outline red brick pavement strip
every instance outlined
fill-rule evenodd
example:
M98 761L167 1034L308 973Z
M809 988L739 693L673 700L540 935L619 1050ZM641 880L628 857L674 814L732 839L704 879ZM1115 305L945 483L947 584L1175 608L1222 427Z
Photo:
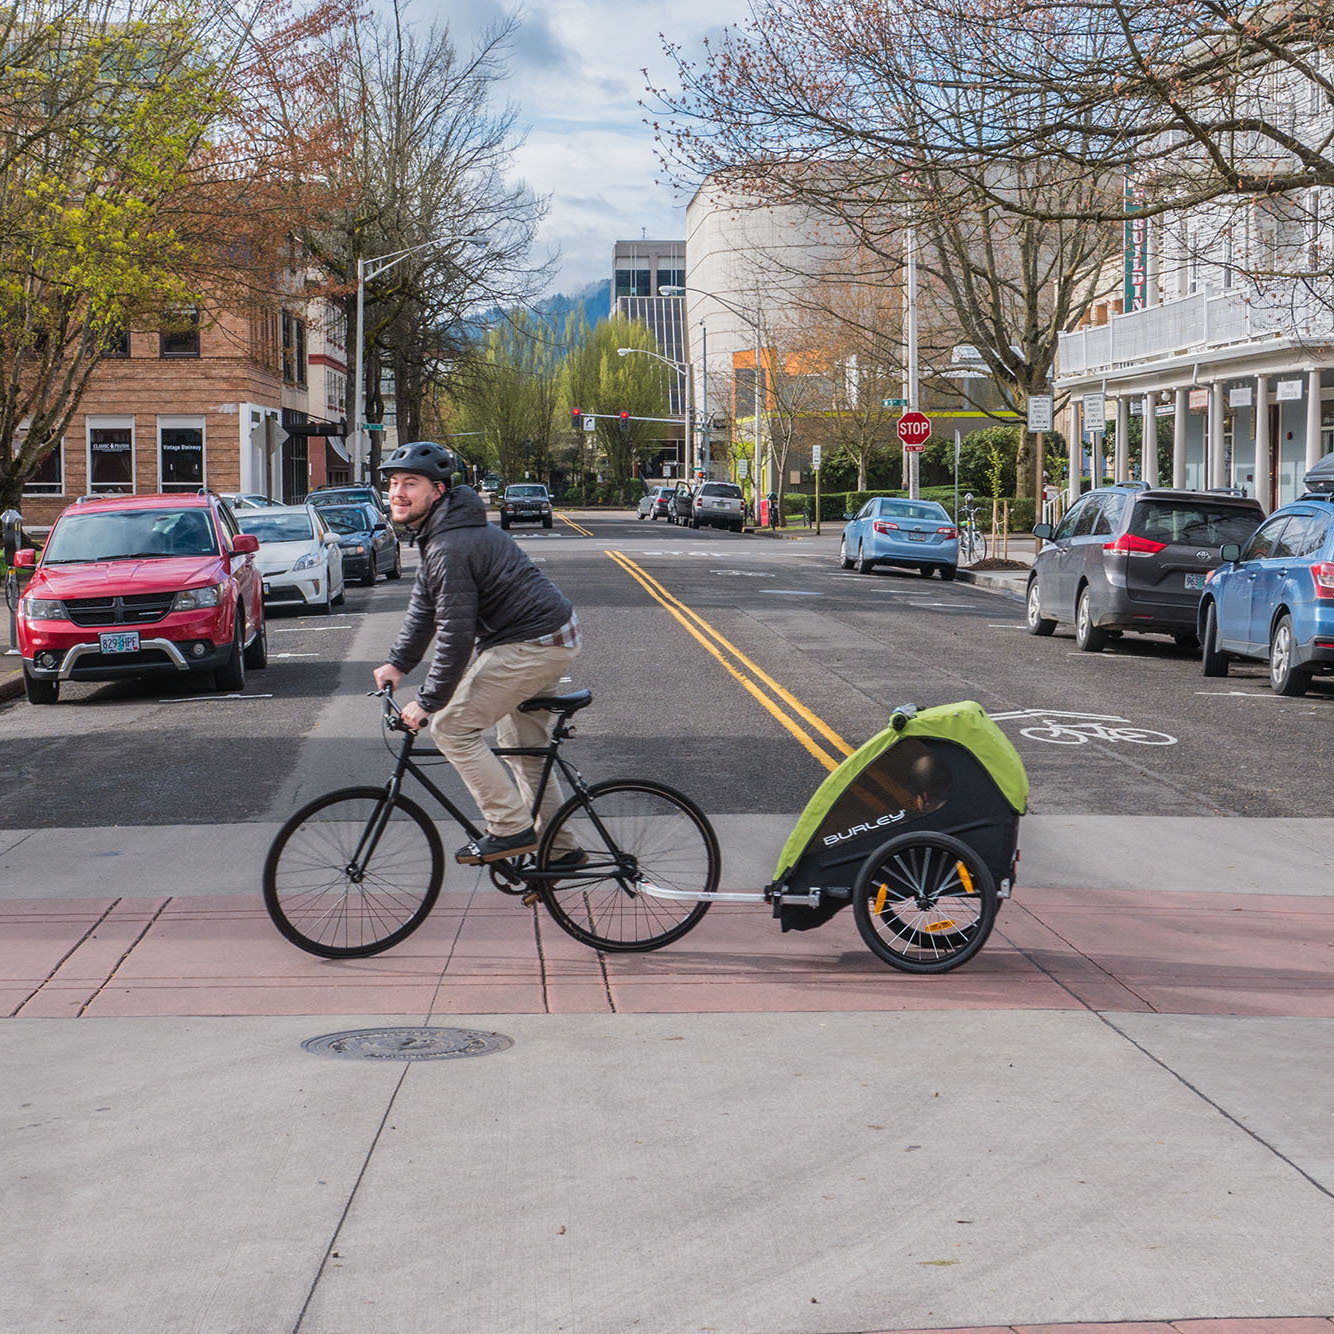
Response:
M941 977L907 975L884 965L862 945L850 911L812 932L782 934L766 909L720 904L689 937L659 952L600 956L562 933L546 915L485 889L474 896L446 895L421 930L395 950L368 959L328 961L302 953L280 937L257 901L237 898L38 900L0 904L0 1014L30 1016L374 1014L797 1012L933 1009L1078 1009L1279 1016L1334 1016L1334 898L1026 889L1003 906L996 932L979 957Z
M1197 1319L1160 1322L1123 1322L971 1327L953 1327L945 1329L879 1331L878 1334L1331 1334L1334 1320L1321 1317L1261 1318Z

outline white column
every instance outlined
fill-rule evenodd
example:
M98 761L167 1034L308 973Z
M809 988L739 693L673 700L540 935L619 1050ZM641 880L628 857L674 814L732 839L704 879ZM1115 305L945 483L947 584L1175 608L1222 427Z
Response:
M1142 443L1141 447L1142 467L1142 479L1152 487L1157 487L1159 482L1157 438L1156 393L1146 393L1142 399Z
M1212 487L1222 487L1227 485L1224 468L1224 452L1223 429L1224 422L1223 383L1220 379L1210 384L1207 428L1208 434L1206 456L1207 462L1206 485Z
M1114 446L1114 470L1113 475L1115 483L1129 480L1129 398L1122 393L1116 400L1116 436Z
M1272 480L1270 465L1270 416L1268 400L1269 381L1267 376L1260 375L1256 377L1255 399L1253 410L1253 435L1255 447L1255 462L1254 475L1255 497L1267 513L1269 508Z
M1175 393L1175 406L1173 448L1173 468L1172 485L1177 488L1186 488L1186 440L1188 417L1188 404L1189 390L1185 388L1178 388Z
M1069 427L1067 433L1067 463L1069 504L1079 497L1081 489L1082 455L1080 420L1080 410L1077 397L1072 391L1068 405Z
M1319 367L1308 371L1306 427L1305 466L1307 470L1315 466L1321 456L1321 433L1322 411L1320 379L1321 373ZM1302 490L1299 479L1298 494Z

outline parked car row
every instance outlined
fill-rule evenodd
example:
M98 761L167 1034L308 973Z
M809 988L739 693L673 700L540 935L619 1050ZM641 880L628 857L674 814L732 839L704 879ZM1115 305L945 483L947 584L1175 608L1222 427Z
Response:
M690 485L684 482L654 486L638 503L638 519L666 517L669 522L697 529L706 526L724 528L738 533L743 530L746 516L743 492L737 484L725 481L703 481Z
M1203 675L1224 677L1233 658L1267 662L1272 689L1285 697L1304 694L1314 674L1334 670L1334 458L1307 474L1308 493L1266 518L1258 501L1220 491L1191 492L1125 482L1083 495L1056 526L1038 524L1033 532L1046 543L1035 559L1026 592L1026 623L1031 634L1050 635L1061 621L1073 625L1077 647L1086 652L1102 651L1110 637L1129 632L1168 634L1184 647L1200 647Z
M279 505L262 496L239 497L236 506L211 491L140 496L84 497L58 515L40 555L31 547L15 553L15 569L32 571L17 610L17 632L26 697L34 704L55 704L63 681L98 681L162 673L210 674L215 689L232 692L243 689L247 671L267 665L266 607L283 605L329 613L342 599L349 574L371 584L379 573L399 578L402 560L392 526L367 493L369 488L316 488L302 505Z

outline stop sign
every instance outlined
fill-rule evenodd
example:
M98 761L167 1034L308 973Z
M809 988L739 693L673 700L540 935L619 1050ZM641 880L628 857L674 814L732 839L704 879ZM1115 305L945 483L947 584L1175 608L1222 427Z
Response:
M923 450L926 442L931 433L931 424L929 418L918 410L906 411L897 421L897 434L907 452L919 452Z

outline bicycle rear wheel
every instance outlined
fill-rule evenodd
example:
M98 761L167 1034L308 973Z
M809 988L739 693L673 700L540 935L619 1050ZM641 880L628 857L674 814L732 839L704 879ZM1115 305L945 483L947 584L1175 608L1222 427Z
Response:
M539 893L554 921L574 938L597 949L616 952L650 951L675 941L698 924L710 906L708 901L666 899L647 892L645 885L691 894L715 892L720 874L720 856L715 833L702 811L682 793L651 781L613 780L593 785L585 795L577 794L562 806L544 833L537 860L542 869L572 843L586 854L586 863L570 873L569 879L543 885Z
M401 795L389 803L385 789L365 787L336 790L320 797L294 814L281 828L269 850L263 872L264 904L282 936L305 951L326 958L366 957L388 949L409 936L430 913L443 881L444 853L438 833L423 809Z
M863 940L876 955L900 970L919 973L945 972L964 963L981 949L992 929L998 904L994 881L988 868L966 843L945 834L906 834L892 840L872 854L859 873L854 890L854 917Z

